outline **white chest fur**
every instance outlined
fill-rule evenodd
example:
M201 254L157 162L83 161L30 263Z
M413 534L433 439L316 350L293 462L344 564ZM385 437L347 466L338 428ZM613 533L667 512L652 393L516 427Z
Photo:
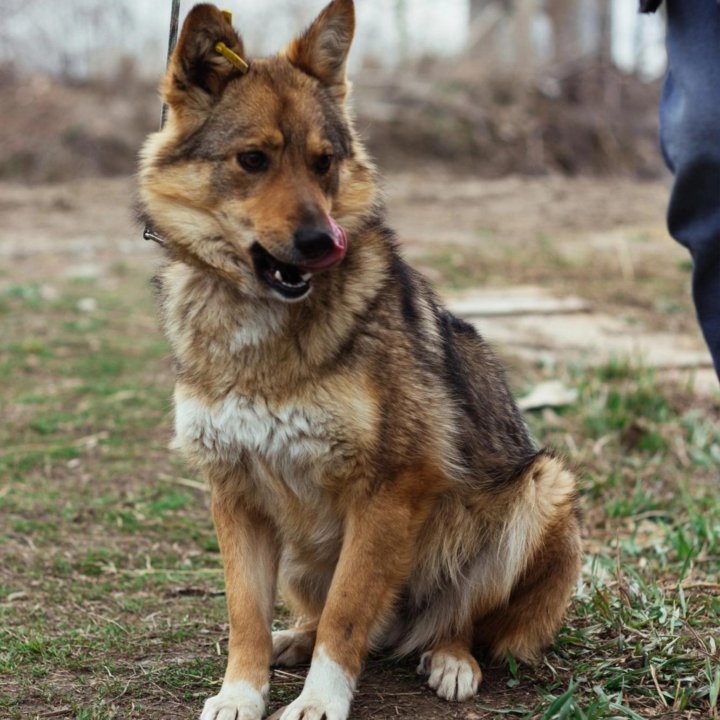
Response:
M180 382L175 387L175 425L177 445L195 462L207 466L223 466L232 473L235 466L242 471L233 477L277 520L288 548L295 547L304 558L309 553L328 562L336 559L341 520L335 511L332 499L338 489L347 487L366 470L370 463L378 417L376 408L362 381L355 380L352 384L342 380L316 386L310 400L273 404L262 399L230 394L214 404L205 403Z
M187 394L179 385L175 393L175 425L176 439L181 447L190 452L201 461L235 463L243 456L248 460L259 459L290 485L309 480L325 465L332 461L330 429L333 425L330 413L317 405L303 405L296 403L273 405L260 398L252 398L232 394L211 406Z

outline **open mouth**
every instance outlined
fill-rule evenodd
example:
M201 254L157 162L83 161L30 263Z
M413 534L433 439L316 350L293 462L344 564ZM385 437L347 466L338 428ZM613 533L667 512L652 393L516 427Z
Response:
M304 260L301 264L294 265L280 261L271 254L260 243L255 242L250 250L255 270L259 278L284 299L292 301L304 298L311 291L311 280L314 272L330 268L340 263L344 258L347 248L347 237L343 228L328 215L328 224L332 234L332 244L328 251L319 256Z
M268 286L284 298L290 300L298 300L308 294L311 288L311 281L312 273L297 266L281 262L264 249L257 241L251 248L251 253L256 273Z

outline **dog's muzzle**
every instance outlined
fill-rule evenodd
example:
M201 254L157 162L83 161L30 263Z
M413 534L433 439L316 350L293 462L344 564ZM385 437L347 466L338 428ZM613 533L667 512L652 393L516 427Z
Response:
M252 246L251 251L255 270L259 278L285 301L298 301L308 295L311 289L311 281L314 273L334 267L342 261L347 251L347 237L343 228L327 215L328 228L301 228L294 235L294 254L299 260L295 263L287 263L278 259L257 242Z

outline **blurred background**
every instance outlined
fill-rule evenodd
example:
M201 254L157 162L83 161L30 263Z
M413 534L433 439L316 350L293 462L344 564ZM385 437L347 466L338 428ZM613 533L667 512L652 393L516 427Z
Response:
M656 105L664 61L662 14L639 17L635 2L612 0L358 0L357 34L351 59L357 117L371 149L383 166L405 167L426 160L448 164L460 170L492 177L510 173L619 174L656 178L663 170L656 147ZM45 0L1 0L0 5L0 102L4 119L0 131L0 177L34 182L55 181L68 177L132 173L137 150L144 136L156 127L159 110L155 92L164 67L171 2L72 0L56 3ZM275 52L316 15L325 0L227 0L251 55ZM182 2L181 18L193 3Z

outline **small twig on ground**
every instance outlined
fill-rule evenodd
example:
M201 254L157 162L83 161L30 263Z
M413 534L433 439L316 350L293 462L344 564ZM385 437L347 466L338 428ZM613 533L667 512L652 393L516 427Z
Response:
M304 682L305 678L302 676L275 668L273 671L273 674L278 677L284 677Z
M384 697L388 696L392 697L409 696L414 696L421 695L425 694L424 691L402 692L392 692L385 690L382 691L382 694L376 691L369 690L364 692L362 691L358 691L355 696L370 696L377 697L379 696Z
M659 697L664 707L668 707L668 704L662 692L658 682L655 666L652 664L650 664L650 673Z
M84 612L88 615L101 621L115 625L119 629L126 634L130 634L130 631L115 620L114 620L92 611L86 610Z
M684 589L711 589L720 590L720 583L711 582L703 581L692 581L694 582L681 583L681 587Z
M176 477L166 474L161 474L157 477L164 481L169 482L205 492L209 492L209 486L205 483L187 478L180 477Z
M110 700L111 704L115 702L125 695L132 681L130 680L129 680L120 694Z
M39 717L46 718L56 717L67 714L67 713L71 712L71 708L68 706L64 706L53 710L44 712L38 715Z
M117 574L121 574L137 576L173 574L220 574L223 572L222 568L209 568L187 569L174 569L152 568L144 569L117 569Z
M708 650L705 640L701 637L688 621L687 619L682 619L685 625L700 647L699 648L700 652L707 657L711 659L716 659L716 654L714 654Z

